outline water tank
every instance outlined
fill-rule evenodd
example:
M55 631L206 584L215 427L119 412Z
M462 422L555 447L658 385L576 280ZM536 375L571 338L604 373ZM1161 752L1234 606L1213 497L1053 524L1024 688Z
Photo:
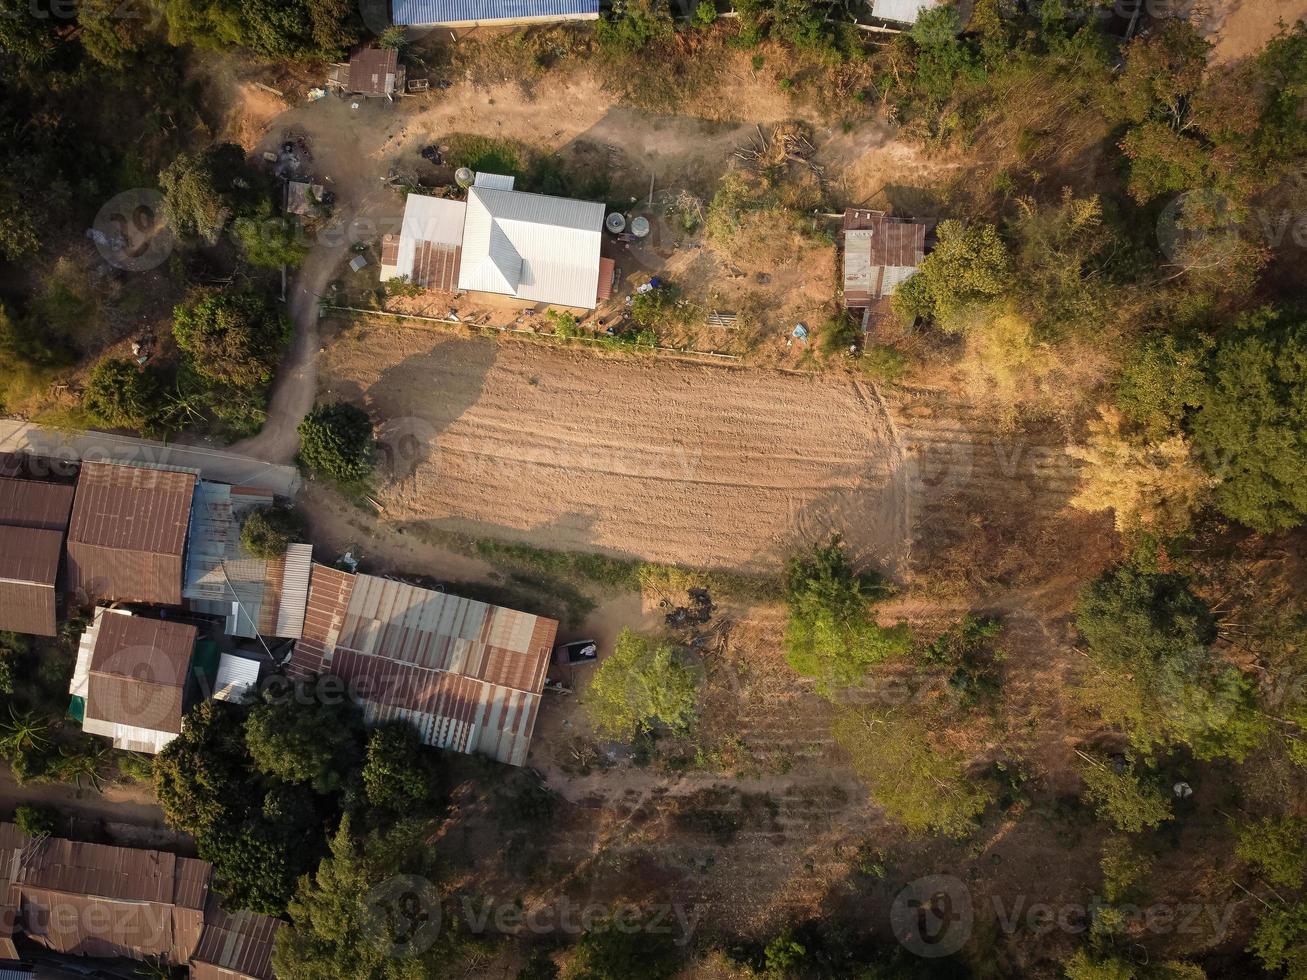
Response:
M608 231L613 234L620 234L625 228L626 224L625 217L620 213L615 212L609 214L606 219L605 224Z
M459 167L455 173L455 180L459 187L466 189L472 186L475 178L474 172L470 169L466 167Z
M649 220L643 216L636 216L631 223L631 231L634 236L638 238L644 238L649 234L650 228Z

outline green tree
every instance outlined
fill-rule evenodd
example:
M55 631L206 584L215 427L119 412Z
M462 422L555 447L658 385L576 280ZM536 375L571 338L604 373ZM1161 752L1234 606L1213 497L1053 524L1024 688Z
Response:
M1209 360L1207 379L1200 396L1201 405L1190 421L1194 446L1207 468L1220 480L1214 492L1214 502L1224 513L1256 530L1268 532L1297 526L1307 520L1307 321L1291 321L1280 312L1266 309L1241 319L1235 329L1222 337Z
M1127 900L1136 893L1138 886L1147 880L1154 863L1151 858L1141 853L1132 839L1124 835L1117 835L1108 838L1103 844L1100 863L1103 879L1102 888L1103 898L1109 903L1116 904Z
M660 724L676 731L686 731L694 719L698 695L699 679L696 671L681 659L670 643L656 643L625 628L619 636L613 652L601 662L582 700L595 730L604 737L628 741Z
M129 359L107 358L98 362L88 376L83 393L83 408L101 425L147 431L157 424L163 411L163 398L157 375L150 369L143 369Z
M254 557L263 560L272 560L282 557L290 544L304 540L306 529L302 516L292 507L281 504L256 509L246 516L241 527L241 543L244 550Z
M244 743L243 714L234 705L214 700L203 700L183 720L181 732L154 759L155 794L169 826L198 838L204 838L212 829L236 823L247 795L245 788L249 780L248 757Z
M1307 976L1307 902L1273 906L1262 912L1248 949L1260 958L1266 970L1275 971L1283 970L1286 980L1304 980Z
M363 410L349 403L337 401L318 405L301 421L298 430L301 442L299 454L303 463L311 469L341 483L354 483L366 480L373 473L373 430L371 421Z
M289 336L289 322L265 297L252 293L210 292L174 309L174 335L178 345L189 356L191 365L198 373L215 382L241 389L253 389L267 384L271 381L282 350Z
M836 741L849 753L853 767L867 787L872 799L888 816L914 834L934 833L954 837L965 836L993 797L988 787L969 778L965 757L940 742L938 727L920 706L884 708L872 707L841 709L833 729Z
M57 812L49 807L37 805L20 805L15 808L14 823L21 832L33 837L50 835L55 832L57 817Z
M215 243L231 217L231 209L215 173L213 161L208 153L182 152L157 176L163 195L163 210L172 231L179 236L196 236L211 244Z
M1146 573L1125 564L1103 574L1082 591L1077 607L1076 624L1087 645L1092 672L1081 690L1109 723L1122 726L1140 751L1184 743L1203 759L1222 755L1240 759L1258 739L1262 729L1252 709L1252 684L1210 647L1216 635L1216 618L1179 575Z
M632 929L630 924L601 922L583 934L577 942L566 976L567 980L667 980L678 972L682 962L672 936L667 934L665 925L660 929L654 929L652 920L648 927Z
M1118 772L1110 761L1085 756L1081 772L1086 800L1094 806L1100 818L1108 821L1119 830L1136 834L1147 828L1153 828L1172 818L1169 799L1153 778L1139 775L1133 763L1129 763Z
M957 333L967 329L977 310L1008 291L1013 285L1012 260L1008 250L994 225L985 224L966 225L955 220L947 220L940 223L937 230L938 243L922 263L916 273L900 286L892 301L894 309L901 319L909 323L920 317L931 319L945 331Z
M295 225L283 216L264 211L239 217L233 222L233 233L247 260L253 266L272 269L298 266L308 254L309 246Z
M671 38L674 34L674 24L665 0L618 0L614 4L611 13L600 19L595 29L595 37L602 51L615 56L627 56L635 54L651 44Z
M361 845L353 839L351 819L345 816L330 843L330 854L320 862L315 874L301 877L289 908L290 925L278 932L271 961L279 980L331 980L345 976L361 980L423 980L450 974L459 937L453 922L440 918L440 896L430 878L433 872L419 828L407 823L389 829L384 836L370 835Z
M394 723L375 728L369 735L361 777L368 803L373 807L399 815L412 816L425 812L437 797L442 777L438 754L424 746L416 730L408 723Z
M872 665L908 651L912 640L907 625L881 628L870 609L873 602L887 593L879 579L854 572L840 538L834 537L825 544L816 546L810 553L793 556L786 565L785 585L788 616L785 637L786 661L801 675L815 678L825 692L860 681Z
M321 795L339 790L351 771L358 766L357 748L360 720L348 699L328 686L328 681L320 677L315 688L306 686L302 689L305 696L283 697L267 692L251 709L245 725L245 742L249 755L260 772L290 784L305 784ZM307 699L316 709L307 711L301 702Z
M1240 859L1255 866L1270 884L1284 888L1296 888L1301 886L1307 876L1307 820L1297 816L1266 817L1253 823L1241 823L1237 830L1236 853Z
M77 7L78 38L82 47L93 59L106 67L120 72L126 70L149 45L158 42L152 35L150 18L143 16L132 16L123 7L120 0L79 0Z
M1205 336L1187 337L1162 334L1148 336L1139 341L1126 356L1117 387L1117 404L1128 420L1140 429L1142 434L1151 441L1159 441L1179 431L1187 411L1201 403L1205 359L1211 344Z

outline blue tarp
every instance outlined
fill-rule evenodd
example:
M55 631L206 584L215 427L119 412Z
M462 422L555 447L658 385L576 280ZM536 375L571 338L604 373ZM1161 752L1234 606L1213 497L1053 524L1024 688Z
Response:
M600 7L599 0L392 0L392 18L395 25L414 26L474 21L513 20L598 14Z

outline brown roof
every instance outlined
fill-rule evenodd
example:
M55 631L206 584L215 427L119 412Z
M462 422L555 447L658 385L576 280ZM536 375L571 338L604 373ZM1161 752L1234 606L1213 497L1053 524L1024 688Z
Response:
M0 824L0 863L17 871L7 892L9 905L17 910L21 929L34 941L58 952L95 957L127 956L138 959L159 955L174 964L185 964L199 944L204 925L204 908L209 901L210 864L160 851L92 844L51 837L35 844L9 824Z
M398 52L395 48L385 49L372 46L365 46L357 49L351 54L349 65L349 87L351 91L369 95L390 95L395 90L398 65Z
M597 288L596 302L601 303L611 298L616 269L614 259L601 256L599 268L599 277Z
M222 910L215 898L211 898L205 914L205 930L197 950L192 958L190 974L192 980L247 980L272 980L271 955L276 934L284 923L279 919L244 911L231 914Z
M89 598L181 605L182 562L196 481L193 473L152 469L117 464L85 463L81 469L67 537L69 588Z
M74 496L74 488L69 485L18 479L0 478L0 525L27 528L36 528L63 532L67 529Z
M457 287L461 258L461 246L422 240L418 240L415 244L413 270L410 281L419 287L436 291L453 292Z
M866 308L874 301L893 293L901 281L924 260L926 225L908 221L879 211L848 209L844 215L844 290L846 307Z
M63 534L59 531L17 527L0 527L0 630L54 637L57 632L57 607L55 586L63 544Z
M85 713L87 718L158 731L180 733L187 679L197 635L195 627L178 623L110 613L101 616L91 664Z

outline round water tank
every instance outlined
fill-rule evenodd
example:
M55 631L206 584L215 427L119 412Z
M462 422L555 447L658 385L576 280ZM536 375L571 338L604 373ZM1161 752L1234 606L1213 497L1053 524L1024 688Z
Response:
M466 167L459 167L455 173L455 180L459 187L466 189L473 185L475 177L474 171Z
M643 216L636 216L631 223L631 228L632 234L639 238L645 237L649 234L650 228L649 220Z
M606 219L605 224L609 232L615 234L621 233L625 228L626 224L625 217L620 213L615 212L609 214Z

